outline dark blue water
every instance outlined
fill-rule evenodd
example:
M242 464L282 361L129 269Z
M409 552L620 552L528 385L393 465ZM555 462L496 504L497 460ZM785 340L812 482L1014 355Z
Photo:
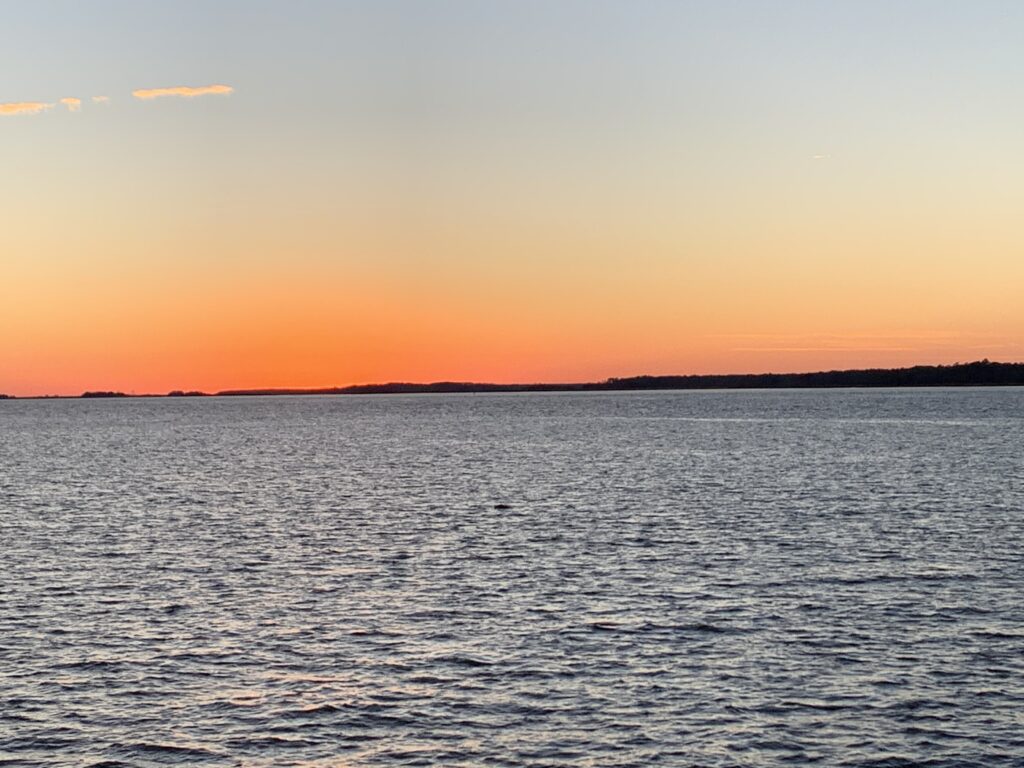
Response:
M1024 389L970 390L717 392L0 402L0 763L21 766L325 766L968 765L1024 765Z

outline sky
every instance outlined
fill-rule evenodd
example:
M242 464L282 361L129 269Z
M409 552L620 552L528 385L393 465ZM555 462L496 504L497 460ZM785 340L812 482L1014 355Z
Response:
M1024 7L1017 0L794 2L607 0L425 2L0 0L0 391L13 395L318 386L390 381L579 381L640 374L787 371L1024 359Z

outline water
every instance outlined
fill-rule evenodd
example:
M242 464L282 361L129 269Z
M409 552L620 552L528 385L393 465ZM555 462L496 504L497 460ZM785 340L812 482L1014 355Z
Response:
M1024 389L964 390L714 392L3 402L0 412L0 764L22 766L371 766L922 765L1024 765Z

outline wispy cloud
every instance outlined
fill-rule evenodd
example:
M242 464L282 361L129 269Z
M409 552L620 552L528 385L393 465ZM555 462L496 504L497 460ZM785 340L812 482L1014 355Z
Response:
M901 341L909 340L938 343L985 339L990 338L986 335L957 332L936 331L900 334L883 334L859 332L841 333L767 333L758 332L744 333L707 334L708 338L763 340L789 342L827 342L836 341L840 342L852 340Z
M147 89L140 89L133 91L133 96L139 99L146 100L169 96L191 98L207 95L224 95L232 93L234 89L230 86L217 84L197 87L181 86Z
M730 340L738 343L742 346L731 347L731 351L749 353L839 353L862 352L943 352L951 349L992 345L992 338L984 335L954 332L935 331L902 334L848 333L813 333L809 334L755 333L708 334L709 338Z
M833 352L837 353L858 352L893 352L918 351L919 347L903 346L870 346L777 346L755 347L737 347L730 350L737 352L770 353L790 352L797 353L804 353Z
M143 100L150 100L162 97L177 97L190 98L209 95L225 95L233 93L234 87L221 84L198 86L182 86L148 89L139 89L132 92L134 97ZM39 114L49 110L56 106L53 102L0 102L0 116L31 115ZM63 97L57 102L71 112L81 112L83 100L76 97ZM110 97L103 95L91 96L92 103L106 105L110 103Z
M40 102L11 102L7 103L0 103L0 116L25 115L39 114L53 107L53 104Z

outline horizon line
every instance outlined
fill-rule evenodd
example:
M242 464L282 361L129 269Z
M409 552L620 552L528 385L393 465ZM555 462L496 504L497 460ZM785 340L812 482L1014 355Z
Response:
M78 394L10 395L0 392L0 400L161 398L192 397L341 395L346 394L431 394L587 391L622 391L684 389L825 388L852 387L1007 386L1024 386L1024 362L991 361L986 359L944 364L921 364L892 368L846 368L801 372L720 373L700 374L642 374L607 378L597 381L496 383L448 379L429 382L396 381L321 387L255 387L226 389L210 392L199 390L172 389L165 393L152 392L140 393L112 390L85 390ZM916 383L886 380L913 372L946 372L980 367L1011 371L1010 380L966 382L941 380ZM858 383L837 383L858 376L873 376L874 380ZM816 377L832 377L828 383L808 383Z

